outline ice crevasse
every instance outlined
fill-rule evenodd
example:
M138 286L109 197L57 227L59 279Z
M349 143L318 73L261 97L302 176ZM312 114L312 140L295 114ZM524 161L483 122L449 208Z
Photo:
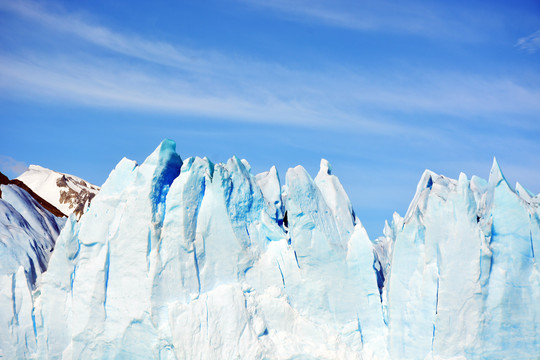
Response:
M519 185L512 191L495 162L488 182L475 177L454 180L429 172L424 173L406 217L396 216L384 229L384 236L372 241L355 215L347 195L325 159L314 180L301 166L288 170L283 187L275 168L254 176L247 161L233 157L224 165L196 157L181 160L172 141L166 140L140 165L125 158L117 165L80 221L71 218L57 239L55 249L31 299L36 347L27 352L28 357L58 359L122 358L137 359L469 359L538 358L540 345L540 298L539 275L534 253L540 239L539 198Z

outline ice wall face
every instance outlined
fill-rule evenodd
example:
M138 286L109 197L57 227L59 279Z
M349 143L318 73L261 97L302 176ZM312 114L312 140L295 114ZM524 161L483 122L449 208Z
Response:
M165 142L140 166L126 159L122 160L111 174L100 194L100 201L96 201L80 222L68 224L57 241L57 246L42 283L40 296L36 306L38 334L38 357L103 358L118 356L129 357L131 351L140 351L138 357L152 358L152 346L157 340L149 311L153 284L149 280L152 265L152 251L158 243L165 207L165 199L171 183L177 177L182 162L174 150L174 144ZM64 316L58 316L58 308L64 309ZM140 345L144 337L145 346Z
M49 256L47 238L26 246L16 260L0 263L8 272L2 274L0 348L6 358L92 359L97 358L162 359L474 359L539 358L540 277L535 255L540 239L540 200L518 184L512 191L495 163L488 182L476 177L469 179L462 173L456 181L426 170L406 216L395 214L379 239L372 242L354 212L345 191L324 159L315 180L300 166L288 170L283 187L276 169L254 176L247 161L234 157L222 165L198 157L181 160L172 141L165 141L140 165L123 158L78 223L72 216L60 234L46 272L39 281L27 281L32 265ZM38 238L54 228L54 222L24 214L31 237ZM17 220L11 215L0 219L7 229ZM21 244L10 243L2 254L9 254ZM3 196L11 197L10 188L2 187ZM39 280L43 266L34 272ZM12 199L10 207L20 206Z
M55 358L129 358L198 359L221 358L359 358L363 355L386 354L385 328L375 274L372 270L374 258L367 233L353 215L350 203L338 180L324 166L314 182L301 166L290 170L286 177L287 202L283 204L280 181L275 168L256 177L251 174L248 163L233 157L225 164L213 164L206 159L190 158L182 162L175 151L173 142L165 141L141 166L125 159L119 163L80 222L69 222L59 239L36 301L37 356Z
M384 292L389 332L388 338L390 355L394 358L445 358L460 357L470 359L534 358L539 355L540 331L539 325L540 307L540 283L534 251L538 244L538 200L528 193L524 196L514 192L508 185L495 162L488 183L476 177L469 180L462 173L457 181L426 171L418 187L417 193L400 229L390 235L393 248L391 265Z
M56 217L45 209L29 194L24 190L15 185L0 185L0 339L0 358L26 358L36 350L36 337L32 313L33 309L32 293L41 274L45 270L56 239L66 219Z

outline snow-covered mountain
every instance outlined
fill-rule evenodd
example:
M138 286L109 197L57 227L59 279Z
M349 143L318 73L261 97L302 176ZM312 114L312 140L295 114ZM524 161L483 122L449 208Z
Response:
M76 176L57 172L37 165L30 165L27 171L20 175L17 179L21 181L36 193L61 211L66 215L74 214L77 218L81 217L93 198L99 191L99 187L92 184Z
M43 200L35 195L28 192L15 180L10 180L0 173L0 358L12 359L29 357L36 349L32 293L41 274L45 270L56 240L66 220L65 217L56 217L47 208L51 209L51 204L45 204Z
M300 166L288 170L282 187L275 167L263 174L253 175L247 162L233 157L225 164L214 164L205 158L179 159L174 142L166 140L140 165L124 158L116 167L80 221L70 218L58 239L52 257L34 295L33 312L30 304L19 313L35 318L35 330L16 345L20 355L34 352L36 358L73 359L107 358L160 359L532 359L540 357L540 278L535 256L540 241L539 198L518 185L515 191L509 187L495 162L488 182L475 177L469 180L463 173L457 181L425 171L406 217L395 215L380 238L372 242L355 214L343 187L324 159L315 180ZM5 297L12 288L2 287Z

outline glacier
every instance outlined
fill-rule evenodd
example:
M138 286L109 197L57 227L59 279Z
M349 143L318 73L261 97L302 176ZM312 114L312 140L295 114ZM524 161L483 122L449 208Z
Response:
M462 172L457 181L426 171L422 177L415 196L404 219L395 214L392 226L386 225L385 236L376 242L380 253L391 253L390 257L380 256L379 269L386 269L383 301L388 327L388 348L392 358L479 359L531 359L540 357L540 284L535 252L539 244L539 196L535 197L518 184L515 193L508 184L495 160L488 182L474 176L469 180Z
M426 170L419 183L413 200L404 218L397 214L384 226L383 235L372 241L353 210L347 194L325 159L314 179L300 165L287 171L283 185L275 167L254 176L248 162L234 157L216 165L206 158L192 157L182 161L172 140L164 140L142 164L126 159L120 161L80 220L71 215L57 239L45 272L24 289L24 301L17 305L18 315L30 326L22 330L33 342L11 337L0 344L7 358L72 359L468 359L532 359L540 357L540 280L535 255L540 239L540 199L519 184L512 190L495 161L488 181L461 174L457 181ZM15 268L2 284L2 299L11 295L25 274ZM1 332L13 329L3 322Z
M56 240L66 220L65 218L57 217L44 208L36 199L24 189L10 182L4 175L0 173L0 328L0 358L27 358L35 353L37 343L33 310L33 293L40 277L45 270Z

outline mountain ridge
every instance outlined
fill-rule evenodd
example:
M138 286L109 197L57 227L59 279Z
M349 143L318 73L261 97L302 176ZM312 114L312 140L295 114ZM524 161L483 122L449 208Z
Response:
M47 201L37 194L25 184L21 181L17 179L12 179L10 180L7 176L0 172L0 185L6 185L10 184L15 185L23 189L27 192L42 206L54 215L58 217L67 217L67 215L63 213L53 205ZM1 190L0 192L0 199L1 197Z
M38 165L30 165L26 171L17 177L14 181L19 181L53 205L62 212L66 216L73 213L80 219L85 210L90 204L92 199L99 190L99 187L88 182L76 176L58 172L43 167Z

